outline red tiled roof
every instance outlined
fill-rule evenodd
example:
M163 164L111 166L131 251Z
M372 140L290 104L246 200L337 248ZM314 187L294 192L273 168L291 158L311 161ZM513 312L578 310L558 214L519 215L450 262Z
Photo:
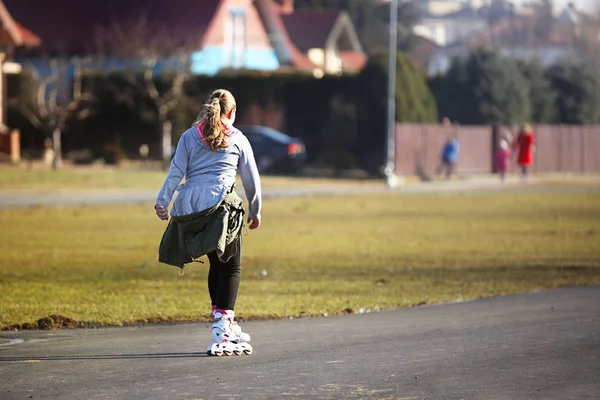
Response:
M22 40L22 45L28 47L36 47L41 45L41 41L39 37L35 34L15 21L16 28L20 32Z
M273 0L255 0L255 4L260 13L262 13L261 17L270 35L279 39L279 43L284 49L278 49L278 45L274 45L277 52L282 50L289 55L291 65L297 68L311 70L317 67L296 47L296 46L291 39L289 34L278 10L277 5Z
M285 4L284 5L285 0L280 0L280 2L275 1L273 4L274 4L274 8L278 13L283 14L289 14L294 12L293 1L293 0L292 1L292 6L291 8L287 8Z
M338 55L342 62L343 69L349 71L358 72L362 70L366 64L368 60L367 56L364 52L350 51L341 51Z
M312 48L324 48L329 37L334 27L340 16L341 11L297 11L293 13L281 16L290 37L299 50L306 52Z
M202 38L223 0L104 0L95 2L92 8L88 2L77 0L62 0L50 1L28 0L3 0L16 19L37 32L46 47L53 49L64 49L74 51L92 51L100 28L105 28L116 22L125 23L145 16L151 26L156 26L157 32L164 28L178 41L186 41L191 38L197 39L199 47Z
M39 46L41 40L32 32L25 28L14 20L13 17L3 2L0 0L0 24L7 35L9 42L8 44L15 46L23 46L32 47Z

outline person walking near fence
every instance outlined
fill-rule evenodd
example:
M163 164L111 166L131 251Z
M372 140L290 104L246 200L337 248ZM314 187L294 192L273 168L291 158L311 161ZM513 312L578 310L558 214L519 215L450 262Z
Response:
M207 349L210 355L251 354L252 348L249 344L250 336L242 330L234 319L234 309L240 284L242 247L241 238L244 211L242 199L233 191L238 170L248 202L248 229L257 229L261 222L261 193L260 178L251 146L247 138L233 126L236 114L236 100L229 91L221 89L213 92L193 126L184 133L178 143L168 174L156 200L155 211L160 220L168 220L168 208L175 191L179 192L171 211L171 220L163 236L159 249L159 261L182 268L185 264L207 254L210 264L208 279L208 289L212 305L212 330L213 344ZM186 182L179 185L185 176Z
M450 136L446 142L442 150L440 164L436 171L436 175L445 174L446 179L450 179L453 173L455 168L455 164L458 156L459 150L459 142L455 136Z
M512 147L513 145L513 141L514 139L513 134L510 128L503 128L501 137L506 141L509 147Z
M535 149L535 140L533 132L529 124L522 125L522 127L514 144L514 149L517 156L517 163L519 164L522 178L526 180L530 168L533 162L533 156Z
M504 138L500 142L500 146L499 150L495 153L495 161L496 169L499 175L502 182L506 181L505 180L505 176L507 169L509 163L511 158L511 153L508 142Z

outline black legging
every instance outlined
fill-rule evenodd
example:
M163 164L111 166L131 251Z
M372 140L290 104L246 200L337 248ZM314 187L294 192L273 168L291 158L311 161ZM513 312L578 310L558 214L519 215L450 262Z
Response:
M240 282L241 272L241 237L238 242L232 245L239 246L238 251L226 262L221 262L218 257L216 252L209 253L208 256L210 264L208 279L208 287L212 305L224 310L234 310Z

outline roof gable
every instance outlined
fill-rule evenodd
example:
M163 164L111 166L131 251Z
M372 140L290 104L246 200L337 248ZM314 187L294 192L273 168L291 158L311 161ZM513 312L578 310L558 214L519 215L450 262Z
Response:
M290 37L299 50L305 52L312 48L324 48L340 16L341 12L337 11L296 11L292 14L280 15Z
M36 34L24 27L19 23L15 22L17 30L20 32L22 40L22 45L28 47L36 47L41 45L41 40Z
M345 12L341 11L296 11L290 14L286 14L281 16L290 37L299 50L306 52L310 49L315 48L324 48L336 45L340 38L345 34L347 45L346 51L363 51L351 21Z
M303 69L314 69L315 65L309 60L307 56L298 49L292 40L278 10L277 5L273 0L255 0L255 4L256 8L271 39L272 45L277 54L281 64L288 65Z

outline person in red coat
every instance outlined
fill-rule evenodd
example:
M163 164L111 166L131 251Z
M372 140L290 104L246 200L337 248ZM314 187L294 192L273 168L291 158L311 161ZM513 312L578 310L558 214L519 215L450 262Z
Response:
M535 146L535 141L532 129L528 124L522 125L522 127L514 144L514 149L517 156L517 162L521 169L521 174L522 178L526 178L528 174L528 171L533 162L533 157Z

